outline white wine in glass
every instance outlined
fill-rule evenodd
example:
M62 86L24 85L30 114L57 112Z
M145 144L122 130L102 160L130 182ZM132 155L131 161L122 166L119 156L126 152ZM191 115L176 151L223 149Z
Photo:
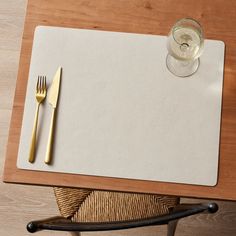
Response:
M199 23L195 20L189 18L185 18L176 22L176 23L172 28L168 36L167 47L168 51L167 60L166 58L167 68L175 75L181 77L186 77L191 75L195 73L199 66L200 62L199 58L203 50L204 41L202 29Z

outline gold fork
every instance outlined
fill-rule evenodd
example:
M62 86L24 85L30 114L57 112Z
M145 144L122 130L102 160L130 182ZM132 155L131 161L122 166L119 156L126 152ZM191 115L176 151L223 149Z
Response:
M39 107L41 103L42 103L46 96L47 89L46 84L46 76L38 76L38 78L36 88L36 99L37 103L36 107L36 111L35 115L33 128L32 133L30 148L29 157L29 162L33 163L35 159L36 140L36 138L38 119Z

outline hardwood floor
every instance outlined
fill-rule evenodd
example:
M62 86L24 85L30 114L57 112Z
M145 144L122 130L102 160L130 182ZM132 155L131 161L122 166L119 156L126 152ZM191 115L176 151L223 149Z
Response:
M21 39L22 35L25 11L26 7L26 0L0 0L0 92L0 173L1 177L5 155L9 125L11 114L11 110L15 87L18 65ZM0 182L0 235L5 236L19 236L32 235L26 232L25 226L30 220L44 218L59 214L54 197L53 193L51 188L31 186L26 186L6 184ZM181 220L177 228L176 236L185 236L189 235L196 236L231 236L236 235L236 202L230 202L218 201L220 209L217 214L211 215L200 215L194 216ZM82 235L137 235L135 236L144 235L150 236L158 235L163 236L166 232L166 226L152 227L140 229L134 229L126 231L99 233L87 233ZM63 232L53 232L46 231L37 233L37 235L69 235L69 233ZM183 199L182 202L201 202L205 200L191 199Z

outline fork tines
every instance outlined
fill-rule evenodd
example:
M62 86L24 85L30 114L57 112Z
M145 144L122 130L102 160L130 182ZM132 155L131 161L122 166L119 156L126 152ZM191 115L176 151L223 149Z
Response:
M36 92L40 92L40 93L45 91L46 89L46 76L38 76L38 78L36 88Z

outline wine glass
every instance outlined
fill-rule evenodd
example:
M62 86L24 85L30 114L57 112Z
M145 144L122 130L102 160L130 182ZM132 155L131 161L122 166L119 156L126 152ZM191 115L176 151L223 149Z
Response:
M179 77L186 77L194 74L197 70L200 64L200 60L199 58L202 53L203 49L204 43L203 33L201 25L195 20L190 18L184 18L177 21L171 29L168 38L167 44L168 54L166 60L166 65L170 72Z

